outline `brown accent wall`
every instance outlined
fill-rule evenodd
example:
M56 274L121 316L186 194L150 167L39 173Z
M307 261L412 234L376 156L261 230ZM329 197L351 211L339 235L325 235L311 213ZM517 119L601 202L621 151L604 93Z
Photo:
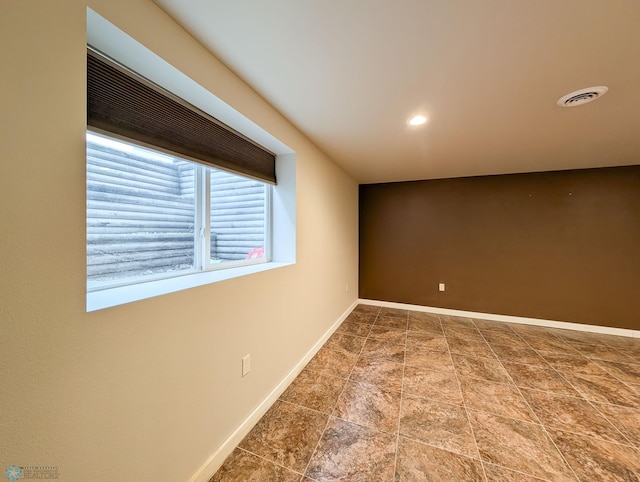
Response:
M640 166L364 185L360 186L360 240L359 297L437 307L636 329L640 329ZM438 282L446 283L446 292L438 292Z

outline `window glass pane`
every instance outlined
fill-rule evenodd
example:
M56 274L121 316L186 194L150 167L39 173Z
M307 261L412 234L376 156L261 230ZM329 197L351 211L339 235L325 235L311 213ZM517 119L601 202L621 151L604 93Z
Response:
M234 261L264 258L266 249L265 237L266 203L266 184L220 170L210 169L210 221L211 263L216 264Z
M194 269L195 165L167 155L87 133L87 278L89 283L96 281L117 281L151 275Z

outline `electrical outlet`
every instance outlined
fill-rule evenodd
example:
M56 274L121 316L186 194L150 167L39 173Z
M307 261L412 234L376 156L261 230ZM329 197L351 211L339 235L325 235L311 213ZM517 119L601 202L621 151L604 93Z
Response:
M242 375L243 377L247 375L250 372L251 368L251 358L250 354L248 354L242 358Z
M439 290L440 292L444 292L445 290L445 283L439 283Z

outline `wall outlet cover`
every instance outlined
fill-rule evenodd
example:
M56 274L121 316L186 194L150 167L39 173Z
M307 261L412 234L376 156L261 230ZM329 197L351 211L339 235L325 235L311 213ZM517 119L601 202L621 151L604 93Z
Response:
M250 372L251 368L251 361L250 354L248 354L242 358L242 375L243 377L247 375Z

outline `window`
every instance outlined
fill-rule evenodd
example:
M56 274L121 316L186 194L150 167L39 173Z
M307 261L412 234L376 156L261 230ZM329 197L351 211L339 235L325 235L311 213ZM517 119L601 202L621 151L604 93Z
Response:
M269 260L270 246L269 212L270 186L266 183L191 162L153 150L89 132L87 136L87 279L89 291L184 275L203 271L261 263Z
M209 284L283 268L296 263L296 153L288 146L92 10L87 9L87 195L87 281L86 308L89 312ZM141 198L128 197L131 202L113 206L115 192L126 197L133 187L146 191L149 196ZM231 180L237 183L235 193L246 200L245 206L234 206L229 200ZM161 186L173 188L163 199L150 195ZM105 237L107 225L120 231L112 233L111 238ZM146 251L131 248L144 239ZM140 230L141 217L148 219L147 230ZM113 242L99 246L100 236ZM166 222L180 220L171 228ZM259 191L264 193L262 209Z

